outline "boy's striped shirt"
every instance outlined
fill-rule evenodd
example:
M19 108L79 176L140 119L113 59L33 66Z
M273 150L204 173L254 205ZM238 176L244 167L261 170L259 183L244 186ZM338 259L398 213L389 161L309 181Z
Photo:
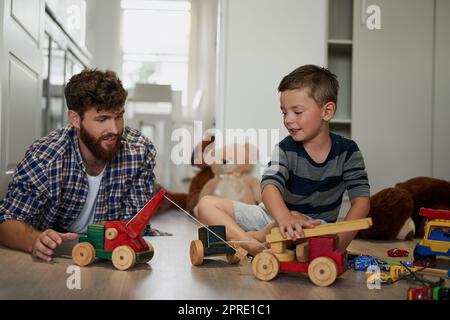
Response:
M289 210L295 210L316 219L322 219L328 222L335 222L338 216L345 190L347 190L350 200L363 196L370 196L370 188L362 154L354 141L333 133L329 133L333 143L330 152L326 160L320 164L316 163L308 154L304 148L302 143L294 141L291 136L286 137L274 148L271 159L263 175L261 183L261 190L270 183L278 188Z

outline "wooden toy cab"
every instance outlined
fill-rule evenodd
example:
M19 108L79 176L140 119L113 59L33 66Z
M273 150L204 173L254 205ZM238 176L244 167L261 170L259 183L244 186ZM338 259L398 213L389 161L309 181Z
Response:
M77 265L86 266L94 262L96 258L112 260L113 266L120 270L126 270L138 263L145 263L151 260L154 254L154 249L150 242L145 240L141 235L146 225L157 210L164 197L166 191L162 189L129 221L110 221L103 224L93 224L88 226L87 235L79 238L79 243L72 249L72 256L73 260Z
M318 286L328 286L335 282L337 277L347 270L347 250L337 250L338 236L329 234L366 229L372 225L371 217L370 218L360 219L320 225L309 229L303 229L305 237L300 243L296 245L295 251L286 249L286 242L292 239L288 234L284 239L280 232L279 228L272 228L271 233L266 236L266 242L269 243L271 248L256 255L252 263L252 269L254 274L258 279L266 281L271 280L277 276L279 272L286 272L307 273L311 281Z
M236 264L241 260L235 251L239 249L237 245L233 245L236 249L236 250L232 248L225 243L215 235L213 233L217 234L221 238L225 240L226 236L225 227L226 226L220 225L207 226L212 232L204 227L199 228L198 232L198 236L199 240L195 240L191 241L190 248L190 258L192 265L197 266L203 264L204 257L207 257L221 255L226 255L227 262L231 264Z

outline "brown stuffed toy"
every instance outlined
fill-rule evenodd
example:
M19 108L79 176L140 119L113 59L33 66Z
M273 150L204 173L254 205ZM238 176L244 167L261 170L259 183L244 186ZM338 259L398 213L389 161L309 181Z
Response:
M427 177L418 177L396 184L394 188L384 189L372 196L370 200L371 209L368 217L372 217L373 223L372 227L365 230L361 230L358 234L358 238L381 240L411 240L414 236L419 237L423 237L426 219L418 214L421 207L450 210L450 182L443 180Z
M199 169L199 170L191 180L189 186L188 193L175 193L168 191L167 196L170 199L182 208L192 214L195 206L196 206L199 200L200 191L206 183L214 177L211 167L205 162L205 152L210 144L214 142L214 136L211 136L209 140L202 140L194 149L191 156L191 164ZM161 211L177 207L165 199L160 208Z
M199 199L206 195L212 195L253 205L259 204L262 200L261 195L260 183L259 179L251 175L252 167L252 163L251 159L256 159L256 155L257 151L255 147L249 144L233 144L222 147L222 154L218 157L222 157L221 163L213 163L210 168L214 174L214 178L208 181L201 190Z

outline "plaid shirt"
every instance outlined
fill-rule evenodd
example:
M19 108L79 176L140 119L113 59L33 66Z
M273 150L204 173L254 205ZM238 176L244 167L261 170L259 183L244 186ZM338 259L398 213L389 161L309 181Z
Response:
M69 125L54 131L33 143L16 169L7 191L6 198L0 201L0 223L10 220L19 220L39 230L53 229L59 232L67 232L72 224L76 221L81 212L88 194L88 183L86 175L86 169L81 156L75 127ZM126 127L121 138L122 147L118 155L107 163L96 199L94 223L115 220L128 220L138 212L152 196L154 179L153 171L155 164L156 149L149 140L136 130Z

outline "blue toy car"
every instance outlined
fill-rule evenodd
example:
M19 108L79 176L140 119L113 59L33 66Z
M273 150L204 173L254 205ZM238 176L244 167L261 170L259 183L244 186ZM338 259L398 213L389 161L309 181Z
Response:
M348 262L350 267L356 271L366 271L367 269L370 265L374 265L379 266L381 270L384 270L389 267L386 263L379 259L373 257L361 255L349 260Z

